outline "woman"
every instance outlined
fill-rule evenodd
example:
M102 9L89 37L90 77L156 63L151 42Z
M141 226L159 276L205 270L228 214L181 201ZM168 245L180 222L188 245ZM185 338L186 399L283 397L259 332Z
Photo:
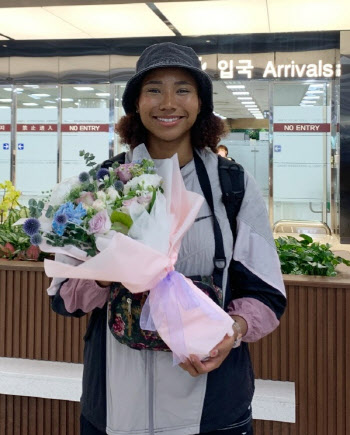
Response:
M208 194L195 222L184 237L175 270L189 277L218 275L223 292L223 306L235 320L233 336L224 338L211 352L209 358L202 362L195 356L172 368L172 353L148 349L136 350L116 340L107 325L107 301L112 283L70 279L56 285L59 289L52 301L52 308L60 314L79 316L93 310L85 341L81 428L82 435L105 434L156 434L179 435L204 433L233 435L252 434L252 414L251 405L254 389L254 382L247 342L256 341L276 328L285 307L285 296L279 263L269 225L264 202L254 181L249 174L245 174L245 193L237 221L238 229L233 252L233 236L222 199L218 171L218 159L215 149L226 129L221 120L213 114L212 84L208 75L202 70L197 56L191 48L169 43L152 45L143 52L137 64L136 73L127 83L122 103L127 115L118 122L117 130L122 140L131 147L124 160L130 163L134 147L143 142L156 165L177 153L186 189L203 194L197 165L202 165L210 183L213 214L208 204ZM212 262L219 242L223 245L226 261L221 268ZM231 262L231 289L228 285L228 268ZM220 231L221 242L213 235ZM218 223L219 230L213 228L214 221Z

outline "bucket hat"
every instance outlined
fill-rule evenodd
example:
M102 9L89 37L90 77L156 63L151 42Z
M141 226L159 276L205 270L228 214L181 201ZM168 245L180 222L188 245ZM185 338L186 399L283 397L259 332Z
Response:
M146 74L153 69L175 67L183 68L191 72L197 83L198 87L198 92L201 99L201 113L209 113L213 112L213 100L212 81L208 74L201 69L201 64L197 55L191 47L184 46L169 42L166 42L153 45L145 49L139 58L136 65L136 72L134 76L130 78L126 85L122 100L122 104L126 114L135 112L135 102L139 94L142 81Z

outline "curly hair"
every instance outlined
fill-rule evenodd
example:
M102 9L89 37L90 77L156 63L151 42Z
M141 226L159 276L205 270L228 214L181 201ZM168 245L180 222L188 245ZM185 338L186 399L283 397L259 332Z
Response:
M217 146L223 136L227 135L228 129L226 123L220 118L212 113L205 115L199 114L191 130L191 140L193 148L201 149L208 147L215 153L217 153ZM131 113L122 117L117 124L115 128L120 137L122 143L129 145L132 150L134 148L141 143L145 143L147 146L147 138L148 132L142 123L139 114L135 113Z

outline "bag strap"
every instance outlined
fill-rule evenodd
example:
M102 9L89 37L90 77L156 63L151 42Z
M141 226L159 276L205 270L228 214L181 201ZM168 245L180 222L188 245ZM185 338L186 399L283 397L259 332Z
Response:
M234 161L225 158L219 155L218 158L218 169L220 182L222 193L222 198L230 224L234 240L235 243L237 228L237 223L236 218L240 209L244 194L245 189L244 186L244 170L242 166Z
M112 165L114 162L118 162L119 164L123 164L125 163L125 159L126 153L124 152L121 153L115 156L110 159L105 160L101 165L101 168L103 168L107 169L112 166Z
M201 188L203 192L205 198L208 204L213 216L214 235L215 241L215 255L213 260L214 264L214 269L213 278L216 285L222 288L223 272L226 266L226 259L224 249L223 239L221 230L217 219L215 214L213 198L211 186L208 174L204 164L200 156L194 151L194 161L196 170Z

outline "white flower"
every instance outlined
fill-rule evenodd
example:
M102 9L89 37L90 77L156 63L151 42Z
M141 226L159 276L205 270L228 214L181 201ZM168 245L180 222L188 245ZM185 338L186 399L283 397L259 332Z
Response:
M98 211L102 211L102 210L106 209L106 203L100 199L98 199L94 201L92 205L92 208Z
M115 188L111 186L106 190L107 196L107 198L112 201L114 201L118 198L120 198L120 196L118 192L114 189Z
M106 196L105 192L101 190L101 191L96 192L96 194L97 198L103 201L106 201Z
M162 179L159 175L155 174L143 174L143 175L136 177L135 177L126 183L124 187L124 193L128 193L131 190L135 190L139 184L141 186L143 190L147 190L148 187L153 187L155 188L161 185Z
M64 180L60 183L56 185L53 189L50 197L49 204L53 206L61 205L64 201L65 197L69 194L73 187L79 186L80 184L78 176L73 176L75 177L71 177Z

